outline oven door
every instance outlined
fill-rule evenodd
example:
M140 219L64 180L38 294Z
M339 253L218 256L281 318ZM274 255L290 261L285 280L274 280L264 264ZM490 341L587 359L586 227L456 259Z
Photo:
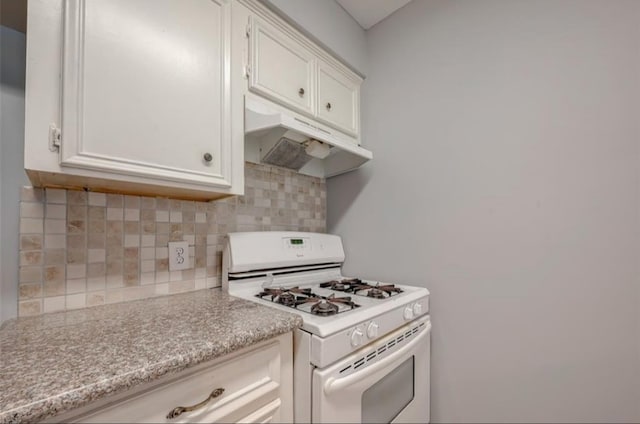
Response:
M369 423L413 422L420 423L429 422L430 404L430 369L430 338L431 324L428 316L411 323L368 345L341 361L323 369L315 369L313 373L312 404L312 421L316 423L338 422Z

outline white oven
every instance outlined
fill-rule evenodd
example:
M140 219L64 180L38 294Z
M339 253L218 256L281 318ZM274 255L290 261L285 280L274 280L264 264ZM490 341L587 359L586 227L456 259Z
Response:
M313 372L312 387L312 421L319 423L341 422L384 423L394 422L403 423L423 423L430 415L430 388L429 384L430 360L430 338L431 324L428 316L412 322L324 369L316 368Z
M430 336L429 293L426 288L400 284L345 277L341 270L345 257L341 239L336 235L294 232L229 233L223 252L223 287L235 296L285 311L298 313L303 319L302 327L294 331L294 417L296 423L369 422L381 423L430 422Z

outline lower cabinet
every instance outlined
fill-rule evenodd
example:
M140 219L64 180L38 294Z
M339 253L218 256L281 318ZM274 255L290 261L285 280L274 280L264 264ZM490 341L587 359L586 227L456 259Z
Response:
M139 388L133 393L108 402L102 401L100 406L92 405L84 407L82 411L73 411L62 416L53 417L52 421L99 423L111 422L197 423L232 422L255 423L280 422L293 422L292 365L292 335L289 333L242 350L233 354L170 377L166 377Z

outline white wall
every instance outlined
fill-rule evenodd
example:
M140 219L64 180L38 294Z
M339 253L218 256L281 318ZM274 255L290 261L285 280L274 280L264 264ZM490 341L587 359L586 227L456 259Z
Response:
M26 44L25 35L7 27L0 26L0 159L0 207L2 211L0 217L0 321L17 315L18 259L19 200L21 187L29 184L23 168L24 148L24 94L25 72L25 54Z
M368 32L368 75L363 92L364 144L374 152L374 160L360 170L328 180L329 231L343 235L347 252L346 273L429 287L433 324L432 419L439 422L640 421L639 293L640 221L640 1L421 0L414 1Z
M289 19L293 23L298 25L302 30L318 40L360 74L366 75L367 68L366 45L365 31L359 25L338 3L333 0L265 0L266 3Z

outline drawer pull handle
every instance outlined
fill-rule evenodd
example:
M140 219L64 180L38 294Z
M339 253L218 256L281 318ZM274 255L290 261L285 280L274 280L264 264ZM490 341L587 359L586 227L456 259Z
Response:
M298 94L302 97L304 96L305 92L304 88L300 88L298 92Z
M225 390L224 388L218 388L213 390L209 396L204 400L196 405L183 407L184 406L180 406L176 407L167 414L166 418L171 419L175 418L179 416L185 412L193 411L203 407L211 400L221 395Z

